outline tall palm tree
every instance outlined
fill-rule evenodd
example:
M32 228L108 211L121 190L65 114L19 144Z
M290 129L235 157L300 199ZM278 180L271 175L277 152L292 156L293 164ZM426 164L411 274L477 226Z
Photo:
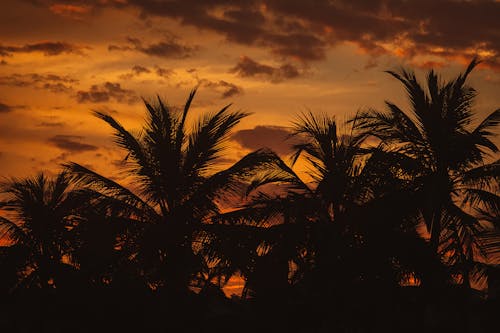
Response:
M112 127L116 144L127 152L125 172L132 177L136 192L77 163L67 163L68 170L74 174L77 180L88 188L113 210L109 213L127 217L130 225L136 226L136 233L130 233L124 238L123 246L129 248L131 258L140 266L140 274L155 288L165 287L169 291L177 294L185 292L194 276L203 269L201 248L210 241L208 235L216 233L218 229L209 227L210 222L220 211L220 202L240 189L246 177L252 175L256 167L265 165L269 159L265 152L259 151L249 154L226 170L216 170L215 162L225 151L226 143L231 131L247 113L229 111L230 105L223 107L220 111L200 117L189 132L186 125L190 109L196 90L192 90L182 110L177 110L164 104L160 98L154 103L145 102L147 118L141 133L137 135L131 133L112 117L96 111L94 115Z
M494 132L500 121L500 109L495 110L476 126L471 126L474 119L473 103L477 95L476 91L465 83L469 75L479 62L475 58L468 66L464 73L449 81L443 82L433 70L428 72L425 86L418 81L414 72L404 69L398 72L388 71L389 74L403 84L412 107L406 112L392 102L386 102L387 112L371 110L360 113L355 126L365 134L378 138L386 151L402 155L410 161L400 171L400 178L411 179L413 190L421 194L420 209L430 234L430 244L434 253L440 253L465 266L474 259L474 249L481 250L478 234L484 229L475 210L482 209L498 212L500 197L498 196L499 162L486 163L491 153L498 153L498 148L492 140ZM468 283L468 270L464 270L464 283Z
M0 239L6 239L13 244L5 248L5 255L16 262L20 278L17 284L26 287L36 286L44 288L60 285L68 281L61 275L73 269L69 264L69 255L71 246L68 235L70 229L78 223L78 214L79 202L76 198L76 191L71 181L71 177L65 172L61 172L53 180L42 173L32 178L20 179L13 179L2 184L2 193L6 198L0 202L0 208L8 214L0 217Z

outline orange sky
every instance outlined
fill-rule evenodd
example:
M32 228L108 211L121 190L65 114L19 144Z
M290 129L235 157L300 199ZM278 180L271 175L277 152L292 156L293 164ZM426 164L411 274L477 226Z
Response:
M334 114L341 120L360 109L370 107L382 108L384 98L405 105L403 90L384 71L408 65L419 70L434 66L447 77L457 74L476 53L485 61L471 76L470 83L480 91L476 109L481 116L493 111L500 103L500 1L398 1L394 0L354 1L238 1L84 0L62 1L38 0L3 0L0 18L0 176L24 176L40 170L54 170L61 163L72 159L111 176L125 154L113 148L108 127L91 116L91 109L109 112L129 128L138 130L144 113L140 97L150 98L157 93L173 105L182 104L191 88L200 86L193 110L193 118L205 111L214 111L228 103L234 103L233 108L254 113L239 126L233 138L233 151L230 156L235 159L269 141L280 154L287 151L282 140L286 135L286 128L295 115L306 110Z

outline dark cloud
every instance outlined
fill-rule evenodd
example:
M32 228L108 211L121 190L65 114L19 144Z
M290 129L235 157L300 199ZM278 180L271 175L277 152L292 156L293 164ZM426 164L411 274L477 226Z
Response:
M151 71L147 68L139 65L135 65L134 67L133 65L132 72L135 73L137 75L139 75L143 73L150 73Z
M121 79L130 79L134 77L139 76L144 73L151 73L151 69L150 71L148 68L138 65L134 65L136 66L133 66L130 73L128 73L121 75L120 76Z
M129 0L129 4L140 8L143 17L152 16L157 16L173 18L178 20L183 24L194 26L201 29L214 31L226 37L228 41L241 44L258 46L270 48L274 54L286 57L290 56L302 61L306 61L324 59L327 44L320 35L310 32L307 27L303 26L292 31L288 30L281 30L274 25L267 12L267 2L231 1L227 0L204 2L194 0L182 1L155 1Z
M108 6L116 8L132 7L138 10L141 19L148 23L152 17L161 17L178 21L182 24L217 33L230 42L264 48L287 62L294 60L307 62L325 59L330 48L346 43L357 45L361 50L374 57L388 54L413 59L417 56L438 56L446 60L468 61L476 53L484 59L484 65L500 70L500 2L492 0L325 0L306 1L300 0L262 0L254 1L232 0L214 0L208 1L188 0L77 0L56 2L49 0L30 0L60 15L79 15L94 9ZM109 50L134 50L160 57L184 57L192 54L195 49L169 37L156 43L146 44L131 37L128 44L123 46L110 45ZM38 43L11 47L17 50L42 50ZM9 46L3 46L3 52L9 52ZM54 47L56 53L63 48Z
M137 95L131 90L125 89L121 87L120 83L106 82L104 84L98 85L92 85L88 91L78 91L76 95L76 99L78 103L100 103L104 102L115 101L121 103L126 103L131 104L137 101L138 99Z
M329 48L344 42L357 44L362 50L375 57L385 54L410 57L434 54L450 59L461 57L469 58L477 53L484 58L487 65L500 67L500 19L500 2L494 1L421 0L417 1L397 0L319 0L313 1L291 0L235 1L227 0L201 1L194 0L170 1L146 0L128 0L128 4L140 9L143 17L154 16L173 18L184 24L221 34L229 41L242 44L267 47L272 53L287 58L293 58L302 61L311 61L324 59Z
M170 69L166 69L161 67L156 66L155 69L156 74L161 77L165 78L169 78L170 76L174 74L174 71Z
M38 127L50 127L48 128L55 127L64 127L65 123L64 122L50 121L45 121L37 124Z
M221 98L228 98L239 95L243 94L243 88L232 83L223 80L215 81L211 81L204 79L200 80L199 79L199 84L206 87L211 88L217 91L221 94Z
M0 114L4 113L8 113L13 111L17 109L25 109L28 107L24 105L8 105L1 102L0 103Z
M39 74L35 73L23 74L16 74L4 76L0 76L0 85L10 86L17 87L33 87L37 89L41 89L50 91L55 93L68 92L72 91L72 85L78 83L78 80L66 75L64 76L53 74Z
M287 79L292 79L297 77L301 75L301 72L294 66L290 64L285 64L278 67L274 67L256 62L256 61L246 56L242 56L236 66L230 70L231 73L235 73L242 77L257 77L265 79L270 81L274 83L277 83Z
M6 104L0 102L0 114L3 113L7 113L13 111L13 107Z
M301 33L281 34L270 34L261 44L270 47L273 53L286 58L294 58L303 61L323 60L326 56L327 44L323 38L309 33L299 32Z
M140 39L131 37L127 38L128 45L108 45L108 51L138 51L148 55L164 58L186 58L191 56L199 48L196 46L190 46L182 43L176 38L172 36L166 36L163 40L156 43L145 45Z
M94 151L99 148L96 146L79 142L84 138L80 136L70 135L56 135L48 139L48 143L63 150L70 152L77 153L89 151Z
M83 54L84 47L78 46L70 43L62 42L52 42L47 41L35 43L22 45L23 46L12 46L0 45L0 56L10 56L16 53L27 53L40 52L47 56L54 56L66 53L69 54Z
M138 46L137 49L146 54L154 56L168 58L172 57L177 58L183 58L188 57L192 54L193 48L188 46L182 45L173 40L169 41L163 41L155 44L151 44L145 47Z
M263 125L261 126L257 126L253 129L239 130L233 134L232 139L241 145L244 149L254 150L265 147L269 148L281 155L286 155L291 153L291 146L299 141L294 137L290 137L291 132L286 127L278 126L267 126Z
M130 79L141 75L144 74L152 73L153 70L143 66L138 65L134 65L136 66L133 66L130 72L119 76L122 79ZM174 72L173 70L169 69L162 68L158 66L154 66L154 72L157 76L165 78L169 78Z

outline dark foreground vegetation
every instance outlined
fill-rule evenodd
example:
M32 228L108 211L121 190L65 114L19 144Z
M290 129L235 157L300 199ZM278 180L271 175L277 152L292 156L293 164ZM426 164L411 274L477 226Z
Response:
M293 122L294 152L288 162L266 148L251 153L224 170L218 161L235 125L248 114L230 111L228 107L200 118L193 127L186 124L194 90L182 110L174 110L159 100L145 103L148 117L139 136L127 131L111 116L99 113L94 114L112 127L116 144L127 152L123 163L130 185L126 187L82 165L69 162L55 178L40 174L32 178L7 180L2 186L0 236L10 244L0 248L0 328L7 332L425 332L495 332L498 328L498 264L500 248L499 223L499 172L498 149L492 138L500 121L500 108L481 120L476 119L472 107L477 92L466 84L467 77L476 65L475 59L462 75L445 83L431 70L422 86L411 71L388 72L405 87L411 108L404 111L388 101L386 111L367 110L359 113L344 125L330 117L303 113ZM234 274L242 276L245 285L241 295L228 299L221 289ZM296 162L309 165L307 180L293 169Z

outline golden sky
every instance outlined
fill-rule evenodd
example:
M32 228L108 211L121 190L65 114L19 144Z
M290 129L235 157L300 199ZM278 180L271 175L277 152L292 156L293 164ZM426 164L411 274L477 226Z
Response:
M60 163L73 160L110 176L125 154L116 150L111 141L109 128L90 114L92 110L109 112L130 129L138 130L144 115L141 97L148 99L158 94L174 106L182 104L193 87L200 87L193 106L192 119L205 112L216 110L231 102L235 110L243 110L254 114L242 122L233 138L233 158L267 143L280 153L287 153L283 140L287 133L285 128L298 113L308 110L336 115L340 121L360 109L371 107L382 109L384 99L405 105L404 90L383 71L408 66L422 72L433 66L447 79L460 72L475 54L484 61L469 79L479 92L476 110L481 117L500 106L500 1L426 1L371 0L311 1L284 0L242 1L218 0L209 1L179 0L82 0L62 1L40 0L2 0L0 14L0 176L24 176L42 170L55 170Z

